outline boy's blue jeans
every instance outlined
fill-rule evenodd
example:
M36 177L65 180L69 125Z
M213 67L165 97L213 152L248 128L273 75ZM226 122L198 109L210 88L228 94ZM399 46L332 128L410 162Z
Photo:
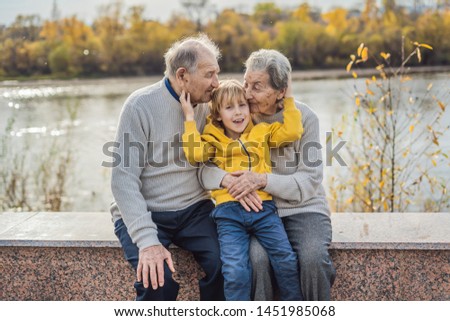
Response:
M250 235L255 235L259 242L267 251L280 291L280 300L303 300L300 287L299 267L297 257L290 244L275 205L273 201L263 201L263 210L257 213L253 211L248 212L237 202L229 202L218 205L211 214L217 225L220 247L220 252L222 263L222 272L225 280L224 287L226 300L250 300L252 280L252 271L249 256Z

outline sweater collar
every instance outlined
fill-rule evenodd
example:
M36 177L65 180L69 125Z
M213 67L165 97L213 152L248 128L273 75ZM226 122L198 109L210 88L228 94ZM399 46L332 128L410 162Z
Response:
M171 85L169 80L166 76L164 79L164 81L165 85L168 90L173 97L179 102L180 102L180 100L179 96L175 91Z

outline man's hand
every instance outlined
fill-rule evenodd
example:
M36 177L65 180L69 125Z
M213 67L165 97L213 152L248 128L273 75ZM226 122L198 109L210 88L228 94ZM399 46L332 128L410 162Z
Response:
M137 279L140 283L142 281L145 288L149 288L149 276L151 283L152 287L155 291L158 287L158 284L161 288L164 284L164 260L168 265L169 269L173 272L175 272L172 259L171 254L164 246L160 245L155 245L143 249L139 251L139 260L137 270Z
M256 192L257 188L254 190L248 190L248 194L242 195L238 200L234 195L230 193L230 188L235 185L239 184L239 178L245 174L243 173L249 173L246 171L237 171L237 172L226 174L221 182L221 186L228 189L228 191L231 195L237 199L244 208L248 212L252 210L256 212L263 209L262 204L262 200Z
M193 121L194 119L194 110L190 100L190 94L185 92L183 89L182 92L180 96L180 100L182 109L185 116L185 120L188 121Z
M230 173L238 179L231 181L227 188L229 193L238 200L242 199L244 197L250 193L258 190L264 188L267 184L267 174L261 174L248 171L237 171L233 173Z

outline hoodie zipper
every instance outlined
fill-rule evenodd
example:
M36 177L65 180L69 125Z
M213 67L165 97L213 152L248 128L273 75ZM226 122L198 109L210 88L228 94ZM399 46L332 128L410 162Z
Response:
M245 152L248 158L249 164L249 171L251 171L251 159L250 155L242 141L238 138L238 140Z

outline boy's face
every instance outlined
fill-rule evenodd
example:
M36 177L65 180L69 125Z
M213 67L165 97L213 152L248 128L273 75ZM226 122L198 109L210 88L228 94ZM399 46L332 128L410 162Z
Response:
M220 106L219 114L220 116L217 120L221 121L225 130L225 134L230 138L234 139L238 139L244 131L248 124L250 120L250 109L248 104L243 94L241 97L231 100L228 99L228 97L224 97L223 101Z

